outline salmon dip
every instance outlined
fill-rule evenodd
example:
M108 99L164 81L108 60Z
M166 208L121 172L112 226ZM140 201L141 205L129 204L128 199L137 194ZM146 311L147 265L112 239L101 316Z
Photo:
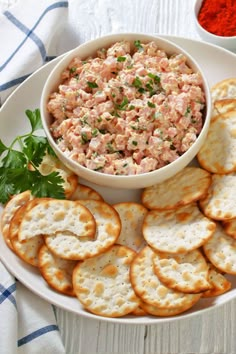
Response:
M145 44L137 40L132 43L125 41L118 42L107 48L100 49L94 57L90 57L85 60L75 57L61 75L61 82L57 91L50 95L47 108L53 118L50 131L58 146L66 155L88 169L111 175L132 175L145 173L156 170L174 161L190 148L197 138L202 128L205 105L205 97L200 73L194 72L187 63L186 55L176 54L170 56L153 41Z

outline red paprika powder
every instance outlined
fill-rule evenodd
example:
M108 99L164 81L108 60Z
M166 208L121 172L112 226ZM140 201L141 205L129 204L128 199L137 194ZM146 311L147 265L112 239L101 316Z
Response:
M219 36L236 36L236 0L203 0L198 16L198 20L201 26L207 31Z

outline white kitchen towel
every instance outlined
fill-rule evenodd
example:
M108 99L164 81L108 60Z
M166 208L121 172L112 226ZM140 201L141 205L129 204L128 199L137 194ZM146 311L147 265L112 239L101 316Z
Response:
M68 1L42 0L19 0L15 6L0 14L0 92L1 104L5 101L11 92L32 73L53 57L61 54L58 49L62 34L64 25L66 25L68 12ZM0 261L0 354L64 354L65 350L62 341L56 321L53 306L30 291L10 274L4 265Z
M64 354L65 350L62 341L56 321L52 305L30 291L13 277L7 270L4 265L0 261L0 354Z
M31 74L37 69L48 61L54 56L59 55L57 48L60 42L62 35L64 26L68 18L68 1L44 0L35 1L33 0L20 0L11 8L0 15L0 93L1 103L3 103L10 93Z

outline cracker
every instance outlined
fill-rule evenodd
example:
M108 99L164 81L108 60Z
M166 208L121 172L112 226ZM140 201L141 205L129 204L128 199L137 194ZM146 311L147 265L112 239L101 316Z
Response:
M118 239L116 243L127 246L131 248L136 251L139 251L146 243L143 237L142 230L142 226L144 218L148 211L144 206L138 203L132 202L123 202L112 205L118 213L120 217L121 221L121 225L122 225L120 234Z
M165 253L155 253L153 257L154 271L157 275L160 280L168 287L175 290L186 293L199 293L207 290L211 287L208 281L208 265L205 258L200 251L198 249L182 254L172 255Z
M3 210L1 218L1 231L5 241L8 246L12 249L12 247L11 243L9 239L9 229L11 220L15 213L18 209L19 208L33 198L30 191L25 191L21 193L13 196L8 202Z
M156 306L160 308L166 308L171 309L184 306L189 306L202 296L199 294L185 294L181 292L178 292L167 287L163 284L154 272L153 261L154 252L149 246L145 246L138 254L135 258L131 264L130 271L130 276L132 285L136 293L141 299L142 301L151 305Z
M211 238L203 245L203 249L206 256L213 265L222 272L230 274L236 274L236 240L225 233L221 225L217 224L216 230Z
M208 171L214 173L223 174L233 172L236 168L236 110L234 111L230 111L224 114L219 115L212 118L207 137L204 142L203 145L197 155L197 158L200 165L202 167Z
M209 264L209 275L208 279L210 284L211 284L211 288L203 293L202 297L211 297L218 296L222 294L223 294L231 289L231 282L218 270L210 263Z
M94 238L96 230L96 224L94 218L88 209L76 201L61 200L46 198L41 198L39 202L34 206L32 202L32 207L26 212L21 222L18 235L20 241L22 241L31 238L40 234L48 234L52 235L61 231L67 231L72 233L77 236Z
M232 173L224 175L212 174L212 183L205 198L204 198L199 201L199 205L204 214L208 217L217 220L227 220L236 217L236 206L235 202L236 184L236 173Z
M235 98L229 99L225 98L227 99L224 99L218 100L214 102L214 111L213 115L225 114L227 112L234 110L236 110L236 100Z
M96 221L96 235L95 239L91 239L83 237L78 237L68 232L59 232L55 235L51 235L45 236L45 241L49 249L56 255L65 259L82 260L96 255L102 252L104 252L116 242L119 236L121 228L121 222L118 214L112 206L102 201L90 200L80 200L81 205L85 206L93 214Z
M159 317L166 317L175 316L184 312L185 312L191 308L199 301L200 297L201 296L197 297L193 300L194 301L188 303L187 305L174 308L159 308L158 306L154 306L143 302L141 305L141 306L145 312L151 315Z
M74 269L77 264L77 261L64 260L52 254L45 244L40 249L38 253L38 264L40 272L43 277L48 285L58 292L62 293L69 296L75 296L75 295L72 283L72 274Z
M136 254L134 251L124 246L114 245L105 253L78 263L73 273L73 284L74 290L79 300L87 310L97 315L108 317L121 317L134 311L139 306L140 302L131 285L129 275L130 265Z
M17 236L12 238L11 241L15 254L25 262L35 267L38 267L38 252L44 243L44 239L42 235L38 235L37 237L32 238L25 240L27 241L21 242L19 241Z
M235 98L236 96L236 78L228 78L218 82L214 85L211 88L211 94L213 102L217 100L228 98Z
M184 253L196 249L206 242L212 235L215 229L215 223L201 213L195 202L191 204L174 210L166 211L161 211L153 210L148 212L143 223L143 234L146 241L153 249L161 252L174 253Z
M102 196L96 191L92 188L87 186L80 183L79 183L76 188L72 195L71 195L69 199L72 200L77 200L88 199L99 200L103 201L104 200Z
M149 209L165 210L174 209L180 206L189 204L199 199L205 195L211 182L211 177L210 173L206 171L201 168L195 167L186 167L172 177L162 183L153 185L144 189L141 197L142 199L142 203Z
M225 221L222 222L222 225L226 233L227 234L232 237L236 239L236 218L232 219Z

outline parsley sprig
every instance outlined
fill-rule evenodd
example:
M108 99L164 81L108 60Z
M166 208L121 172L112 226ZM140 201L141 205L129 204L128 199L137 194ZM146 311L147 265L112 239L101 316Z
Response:
M9 146L6 146L0 138L0 202L4 204L8 201L11 196L15 194L20 193L26 190L31 190L32 194L37 197L52 197L60 199L65 198L63 186L64 181L58 172L53 172L47 175L42 175L38 168L45 154L47 153L55 156L45 136L35 135L35 132L42 129L41 117L39 108L32 111L27 109L25 113L29 120L31 127L31 132L16 137Z

